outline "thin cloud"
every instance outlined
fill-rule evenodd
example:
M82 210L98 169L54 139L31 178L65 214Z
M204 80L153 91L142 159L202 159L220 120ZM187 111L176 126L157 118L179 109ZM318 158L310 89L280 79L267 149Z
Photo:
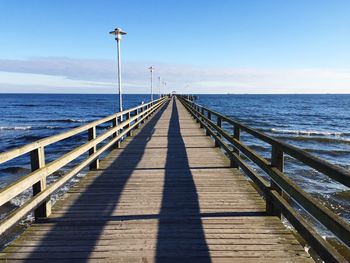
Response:
M350 69L270 69L240 68L216 68L185 65L152 63L155 67L155 90L159 89L157 80L158 74L167 81L167 92L174 90L185 93L310 93L350 93ZM17 92L32 92L33 87L40 86L42 90L46 88L48 93L60 87L61 92L80 92L85 87L88 93L110 93L115 92L116 74L116 65L114 61L110 60L84 59L53 57L35 58L23 60L0 59L0 92L11 92L17 84ZM149 88L149 73L147 69L149 64L133 62L135 63L122 63L124 92L135 93L147 93Z

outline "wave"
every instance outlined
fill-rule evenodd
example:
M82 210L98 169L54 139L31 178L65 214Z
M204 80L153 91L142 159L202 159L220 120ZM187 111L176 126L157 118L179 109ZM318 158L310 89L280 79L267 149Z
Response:
M317 149L307 148L302 149L304 150L312 153L321 154L326 154L330 156L335 156L333 157L348 155L350 154L350 151L344 150L329 150Z
M0 126L0 130L31 130L32 128L32 126L13 126L15 127L7 126Z
M41 105L35 104L16 104L13 106L20 107L36 107Z
M246 145L255 151L265 151L269 150L269 147L267 147L260 145L252 144L248 144Z
M43 120L43 122L56 123L84 123L88 122L88 120L82 119L52 119L48 120Z
M62 129L65 127L55 126L45 126L45 129L49 129L53 130L58 129Z
M328 138L330 137L315 137L307 136L309 137L301 136L275 136L275 138L284 140L299 141L313 141L323 143L335 143L350 144L350 139Z
M350 135L350 133L334 132L319 131L307 130L299 130L285 129L281 129L273 128L268 130L270 131L270 132L278 134L290 134L297 135L320 136L334 136L338 137Z

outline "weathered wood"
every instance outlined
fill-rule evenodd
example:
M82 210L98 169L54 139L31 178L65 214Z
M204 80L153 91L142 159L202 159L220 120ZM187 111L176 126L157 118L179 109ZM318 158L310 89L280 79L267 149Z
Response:
M261 140L271 145L277 146L280 150L289 155L309 166L320 172L341 183L350 188L350 172L343 168L332 164L320 158L287 143L283 142L264 133L247 126L239 122L212 110L208 108L203 107L205 111L207 111L209 121L211 118L211 114L221 117L223 121L235 126Z
M96 139L96 125L88 130L88 140L90 141ZM90 170L94 170L99 168L99 159L97 158L89 165ZM95 144L93 147L89 149L89 156L94 155L92 154L96 153L97 146ZM115 138L115 133L113 135Z
M90 164L119 140L126 135L129 130L135 129L136 126L141 120L135 122L138 116L135 116L117 126L108 130L98 137L67 153L53 162L45 165L43 147L40 147L32 151L31 157L32 161L32 167L34 171L8 186L0 190L0 205L4 204L28 188L34 186L35 184L34 191L35 196L28 201L22 206L10 214L0 222L0 232L1 234L15 224L33 209L39 208L36 218L44 217L50 213L50 202L49 204L50 195L65 183L69 179L75 175L85 167ZM62 178L45 189L46 182L46 177L97 145L99 143L106 139L122 128L124 128L120 134L94 153L91 153L90 157L81 162L78 166L75 167ZM148 116L162 106L166 100L161 100L147 110L143 118ZM129 123L134 122L129 128L125 129L125 125L131 124Z
M347 244L350 245L350 226L342 219L337 215L321 204L314 198L303 190L277 168L271 165L269 161L259 155L250 148L239 141L233 138L225 131L219 127L213 122L207 119L207 123L217 131L219 131L222 136L230 142L241 152L256 164L265 172L269 175L274 182L285 192L294 199L318 220L334 233ZM216 137L215 132L211 132L212 137Z
M240 131L239 127L235 126L233 126L233 138L237 140L238 142L240 139ZM239 168L239 164L235 160L231 159L231 167L235 168ZM237 155L239 156L239 154L240 154L238 149L234 147L233 148L233 152Z
M87 124L70 130L66 132L51 136L17 148L1 153L0 154L0 164L1 164L15 158L30 152L40 147L44 147L57 142L68 138L78 134L86 131L92 127L111 121L116 117L120 117L120 116L132 111L137 108L146 107L151 103L147 103L124 111L106 117ZM156 102L164 101L164 98L156 100Z
M32 172L33 172L44 167L45 165L45 156L44 147L39 147L39 148L32 151L30 155L31 161L31 168ZM34 214L35 219L45 218L51 214L51 202L49 197L45 202L35 209ZM43 177L41 179L32 186L33 192L33 196L35 196L40 193L46 189L46 179L47 178Z
M217 141L220 142L220 146L226 151L230 158L234 158L240 166L257 184L260 190L267 200L267 210L268 214L281 215L276 206L281 207L281 204L275 204L276 199L272 199L271 192L276 189L282 197L283 191L293 198L318 220L334 233L347 244L349 244L350 230L350 226L338 216L322 205L290 180L287 176L283 174L283 156L284 150L277 144L272 144L273 149L272 152L271 164L267 160L260 156L251 149L243 144L235 138L230 136L227 132L200 113L196 112L192 102L184 101L184 104L194 117L199 114L199 118L202 118L203 125L208 133ZM270 176L272 182L270 187L266 187L266 185L255 172L251 171L235 152L231 152L225 143L219 139L216 133L220 134L227 140L232 143L235 148L246 156L256 164ZM207 111L212 113L217 117L219 116L229 123L237 127L246 131L254 136L256 135L253 129L243 126L237 122L226 117L213 111L206 109ZM319 239L313 239L314 249L321 255L326 255L333 252L329 251L322 251L322 249L329 249L321 244L315 245ZM258 136L266 136L259 132L257 138L262 139ZM329 260L326 256L324 260ZM305 233L299 233L303 236ZM267 136L268 140L272 139ZM298 152L302 152L298 148Z
M112 127L114 127L118 126L118 125L121 121L120 122L120 117L115 117L114 119L113 117L112 123ZM120 148L121 141L120 139L115 143L114 148ZM120 132L120 130L118 130L113 134L113 138L117 137Z
M126 121L127 121L131 119L131 114L129 111L126 115ZM126 135L128 136L132 136L132 130L128 131ZM127 129L130 127L130 122L124 127Z
M131 138L126 138L119 149L114 149L105 160L101 161L99 170L91 171L59 201L54 205L52 214L45 220L32 225L0 254L0 260L21 261L75 261L132 262L136 261L159 262L177 261L192 262L313 262L292 234L276 217L266 216L265 203L252 186L237 169L230 168L228 161L218 148L201 132L184 107L177 101L172 101L167 107L156 114ZM88 158L92 159L99 153L99 149ZM130 127L136 127L138 123L133 123ZM50 184L46 191L52 189ZM124 134L120 133L115 140ZM217 139L222 144L222 138Z
M202 115L204 115L204 109L202 106L200 109ZM200 128L204 128L204 124L203 126L202 122L200 122ZM203 122L203 119L202 120Z
M274 146L272 146L271 159L271 166L275 167L281 172L285 171L284 170L284 154L278 147ZM275 215L281 218L282 215L280 210L274 204L270 199L270 195L267 195L266 209L268 214L273 215ZM284 194L281 192L283 192L281 188L274 180L270 180L270 185L271 189L276 190L280 195Z
M319 253L320 257L326 260L326 262L342 262L346 263L348 261L343 257L341 256L337 250L333 247L325 240L321 237L318 234L312 227L311 225L307 223L305 219L300 215L289 205L287 201L283 199L281 195L276 191L272 191L271 194L273 199L275 203L283 213L286 217L295 227L302 235L311 246Z
M222 118L219 116L217 116L217 118L216 125L221 128L222 124ZM219 147L219 145L218 140L215 140L215 147ZM221 138L221 135L219 134L217 134L217 138Z

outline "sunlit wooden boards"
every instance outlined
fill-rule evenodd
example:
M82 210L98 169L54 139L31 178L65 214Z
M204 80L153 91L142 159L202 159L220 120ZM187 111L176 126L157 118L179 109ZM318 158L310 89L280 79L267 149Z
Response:
M47 261L72 262L217 262L313 262L292 234L277 217L265 216L265 202L239 171L229 167L229 162L193 120L180 103L172 101L158 112L134 137L126 140L120 149L113 150L102 162L98 171L92 171L65 195L53 208L52 215L46 220L40 223L35 223L1 253L0 259L21 262Z

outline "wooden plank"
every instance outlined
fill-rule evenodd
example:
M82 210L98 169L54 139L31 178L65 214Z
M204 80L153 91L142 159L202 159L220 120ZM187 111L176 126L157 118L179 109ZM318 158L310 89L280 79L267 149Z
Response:
M52 215L40 222L35 223L0 253L0 260L10 260L15 262L43 260L53 262L97 261L112 262L156 261L173 262L177 261L193 262L313 262L289 230L285 228L277 217L267 216L265 212L265 203L252 186L237 169L230 168L228 161L203 132L180 103L173 101L164 110L152 117L134 137L123 142L120 149L115 149L101 162L98 170L90 172L60 200L53 206Z

